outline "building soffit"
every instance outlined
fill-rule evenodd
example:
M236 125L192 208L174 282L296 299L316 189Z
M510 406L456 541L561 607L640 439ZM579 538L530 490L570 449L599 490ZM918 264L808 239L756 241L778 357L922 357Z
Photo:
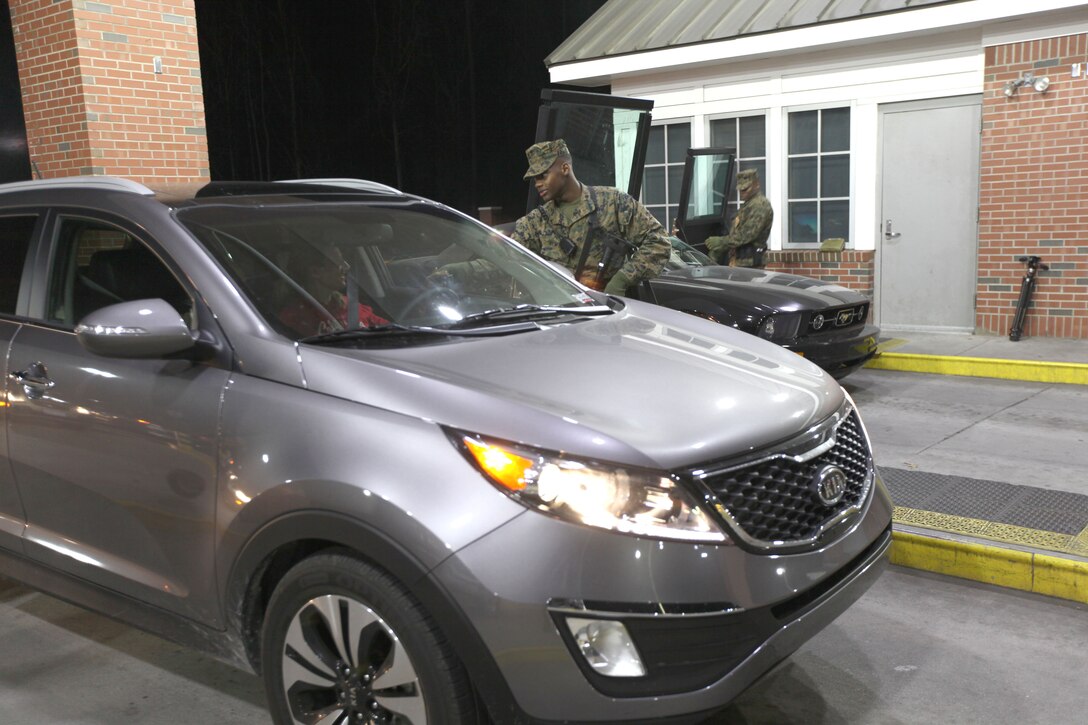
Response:
M545 59L552 82L579 85L607 85L622 77L756 58L778 56L836 46L861 45L914 36L925 36L1031 18L1048 12L1088 5L1084 0L1037 0L1028 6L989 0L610 0Z

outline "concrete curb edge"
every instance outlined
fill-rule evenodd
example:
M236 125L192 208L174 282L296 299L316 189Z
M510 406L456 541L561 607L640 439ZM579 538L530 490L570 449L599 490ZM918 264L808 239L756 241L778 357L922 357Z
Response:
M906 353L880 352L866 364L866 368L912 372L994 378L1052 383L1088 385L1088 365L1073 363L933 355Z
M890 563L907 567L1088 604L1088 561L1072 559L1045 553L1013 549L973 542L953 540L911 532L893 530L893 540L890 557Z

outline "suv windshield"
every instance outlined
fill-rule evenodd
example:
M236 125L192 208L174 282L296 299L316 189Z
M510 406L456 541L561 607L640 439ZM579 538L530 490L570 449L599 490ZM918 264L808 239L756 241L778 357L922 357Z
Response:
M344 330L399 331L411 330L484 331L524 321L608 311L571 280L488 227L456 213L431 204L402 201L396 204L350 203L243 205L210 205L180 209L176 215L220 263L271 326L293 339L332 339Z

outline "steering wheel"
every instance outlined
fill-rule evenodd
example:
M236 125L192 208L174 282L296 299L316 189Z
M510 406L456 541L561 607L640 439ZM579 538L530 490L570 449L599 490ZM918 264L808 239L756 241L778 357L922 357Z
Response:
M425 289L403 306L401 316L409 319L428 308L433 309L444 303L454 308L460 301L460 297L452 290L442 285Z

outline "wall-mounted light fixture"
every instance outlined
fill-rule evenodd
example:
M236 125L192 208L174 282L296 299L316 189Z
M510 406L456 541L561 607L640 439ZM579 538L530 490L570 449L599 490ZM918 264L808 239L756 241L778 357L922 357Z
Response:
M1037 77L1030 71L1023 72L1020 79L1007 81L1004 85L1003 92L1006 97L1011 97L1017 94L1018 89L1023 86L1029 86L1039 93L1045 93L1049 87L1050 83L1049 77L1045 76Z

